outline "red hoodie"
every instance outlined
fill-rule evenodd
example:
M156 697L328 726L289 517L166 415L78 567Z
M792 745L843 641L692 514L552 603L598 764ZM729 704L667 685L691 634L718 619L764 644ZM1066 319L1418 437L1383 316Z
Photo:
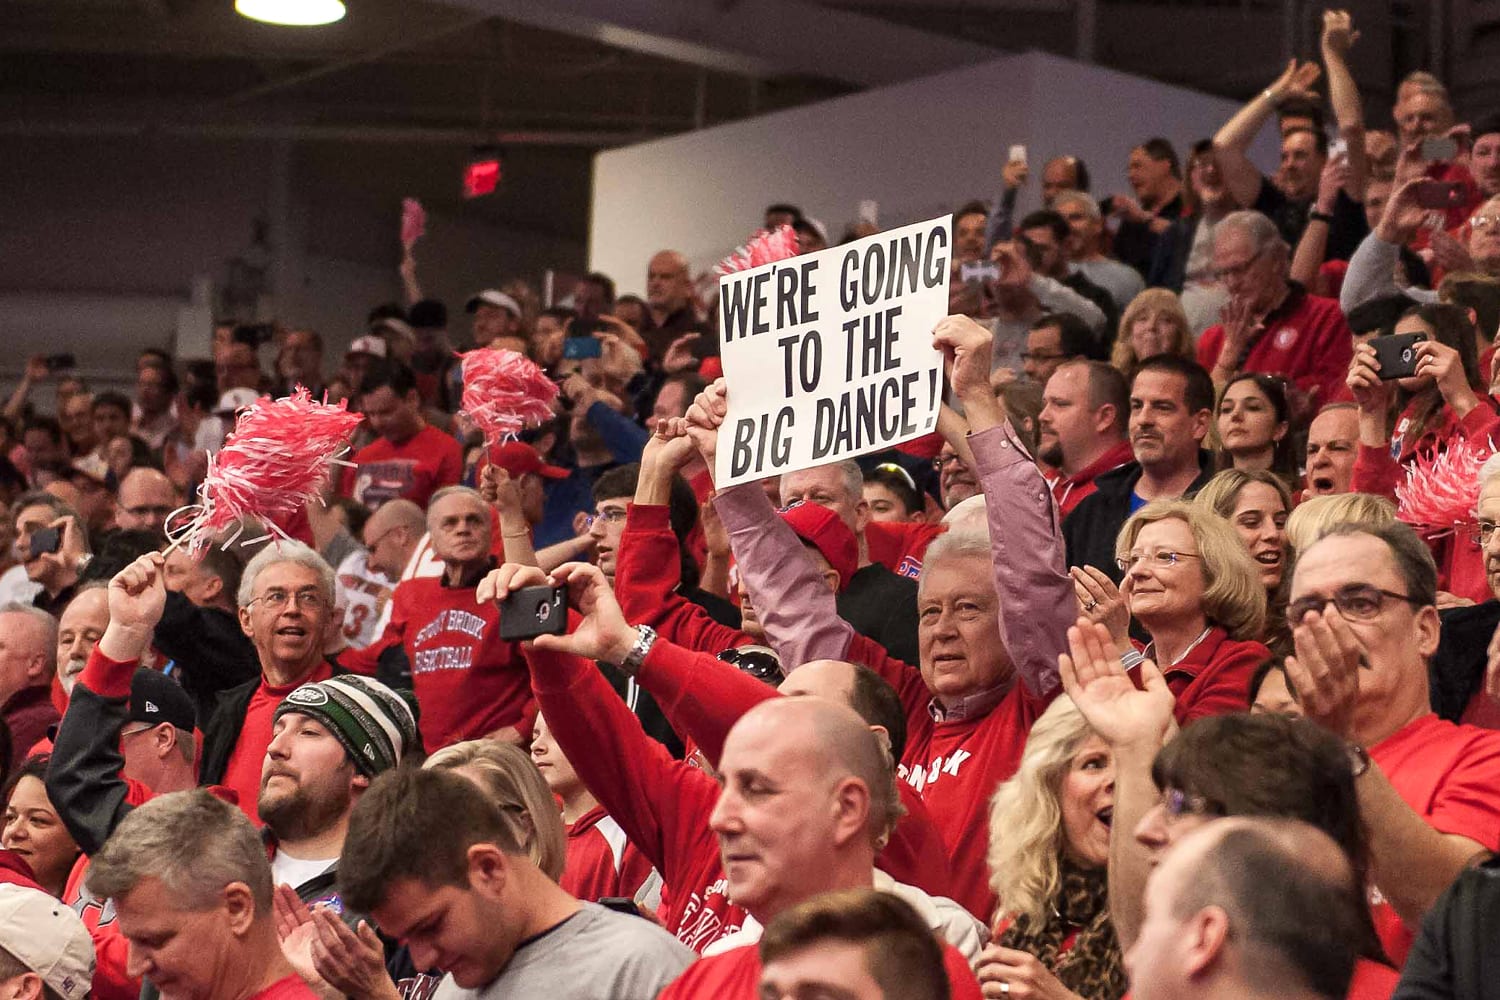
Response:
M566 865L559 883L562 888L578 899L591 902L610 897L633 898L651 874L652 864L629 841L621 827L601 808L596 806L567 827Z

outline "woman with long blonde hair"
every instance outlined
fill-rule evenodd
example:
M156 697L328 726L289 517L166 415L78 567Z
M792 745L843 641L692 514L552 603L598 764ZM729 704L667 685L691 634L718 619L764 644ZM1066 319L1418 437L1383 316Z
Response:
M1118 1000L1127 989L1119 943L1109 916L1106 872L1113 814L1114 758L1107 744L1094 733L1070 699L1061 695L1032 726L1017 772L999 787L991 801L988 858L990 885L998 899L991 944L983 951L977 975L988 997L996 984L1003 994L1014 992L1056 1000Z

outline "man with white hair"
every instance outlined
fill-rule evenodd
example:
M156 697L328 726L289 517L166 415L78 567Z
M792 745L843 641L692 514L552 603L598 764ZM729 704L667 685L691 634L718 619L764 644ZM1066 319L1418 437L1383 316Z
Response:
M106 587L99 583L92 583L79 591L63 610L58 622L56 664L56 677L65 694L71 694L75 681L84 668L93 649L109 623L109 616Z
M1344 384L1353 350L1352 335L1336 300L1311 295L1288 281L1289 247L1269 218L1252 210L1228 214L1214 230L1213 267L1230 299L1222 311L1222 322L1206 330L1197 344L1197 359L1220 389L1242 372L1263 372L1284 376L1299 392L1297 412L1309 412L1332 400Z
M12 604L0 608L0 714L10 735L12 765L17 768L60 716L51 701L50 686L56 669L57 621L49 613L28 605Z
M1059 193L1054 199L1051 207L1068 222L1072 233L1065 246L1072 271L1082 274L1092 282L1108 291L1121 314L1145 286L1144 280L1134 268L1106 256L1102 251L1104 240L1104 223L1098 202L1086 192L1069 190Z

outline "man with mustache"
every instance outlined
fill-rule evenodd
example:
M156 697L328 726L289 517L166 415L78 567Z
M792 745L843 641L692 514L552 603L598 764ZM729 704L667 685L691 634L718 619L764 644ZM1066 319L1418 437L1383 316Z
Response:
M1212 473L1209 454L1201 448L1213 418L1214 388L1206 370L1191 361L1173 355L1159 355L1141 362L1130 387L1128 433L1134 460L1094 479L1095 493L1084 498L1062 523L1069 566L1094 566L1117 582L1122 577L1115 560L1115 540L1126 519L1139 508L1152 500L1180 498L1199 489Z
M59 618L56 665L57 678L65 695L71 694L78 676L83 670L93 650L109 623L108 594L105 586L91 585L78 593L67 605Z

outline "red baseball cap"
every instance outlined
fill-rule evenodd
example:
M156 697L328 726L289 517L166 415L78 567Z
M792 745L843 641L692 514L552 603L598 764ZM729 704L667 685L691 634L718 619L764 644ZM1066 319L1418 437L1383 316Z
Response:
M520 441L510 441L490 447L488 454L489 464L504 469L513 479L528 473L536 473L547 479L566 479L570 474L569 470L561 467L546 464L532 446Z
M797 502L781 511L780 515L804 542L815 547L838 573L840 578L839 591L845 590L858 568L858 542L852 530L830 509L811 502Z

